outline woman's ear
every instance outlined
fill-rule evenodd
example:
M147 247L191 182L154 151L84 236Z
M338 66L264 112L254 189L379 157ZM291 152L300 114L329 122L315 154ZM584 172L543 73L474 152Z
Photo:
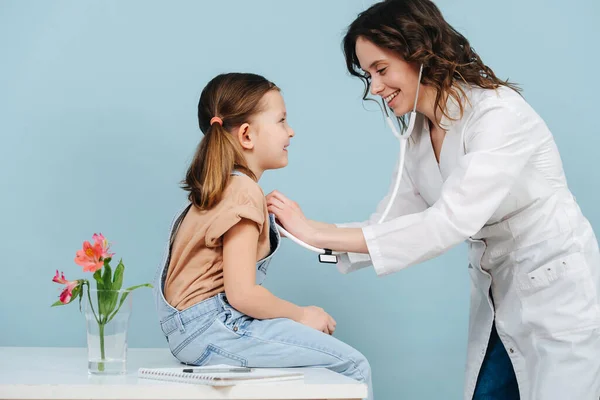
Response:
M239 142L243 149L248 150L252 150L254 146L253 139L252 141L253 136L250 127L249 123L244 123L238 128L236 136Z

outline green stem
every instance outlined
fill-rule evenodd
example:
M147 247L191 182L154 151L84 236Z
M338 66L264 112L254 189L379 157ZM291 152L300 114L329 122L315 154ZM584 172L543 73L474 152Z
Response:
M105 354L104 333L104 324L100 323L99 324L99 336L100 342L101 360L102 360L98 365L98 370L100 371L104 371L104 364L103 360L105 360Z
M105 355L104 332L104 324L100 322L100 320L93 306L93 303L91 299L90 291L89 287L89 283L85 282L84 284L87 284L88 288L87 293L89 305L91 309L95 319L99 326L100 347L101 351L101 360L98 364L98 370L102 372L105 368L103 360L105 359Z
M87 293L89 304L95 318L98 324L100 324L100 322L97 315L94 309L90 294L89 284L88 283L88 288Z

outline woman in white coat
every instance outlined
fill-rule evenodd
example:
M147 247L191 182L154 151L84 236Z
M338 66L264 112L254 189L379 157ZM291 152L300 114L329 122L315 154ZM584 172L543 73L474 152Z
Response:
M366 82L365 94L379 95L396 116L406 119L416 103L414 130L408 141L400 190L383 223L377 223L392 193L388 194L367 222L335 225L308 220L296 203L276 191L267 196L269 209L291 234L313 246L342 252L338 267L346 273L372 264L378 275L387 275L439 255L465 240L469 246L469 270L473 283L464 399L597 400L600 395L600 257L596 237L567 186L558 150L547 126L510 83L498 79L473 50L466 39L446 22L437 7L430 0L390 0L371 6L352 23L343 41L348 71Z

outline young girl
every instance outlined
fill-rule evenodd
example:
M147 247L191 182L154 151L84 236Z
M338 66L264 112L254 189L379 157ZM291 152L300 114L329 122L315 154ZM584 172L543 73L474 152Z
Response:
M301 307L276 297L261 285L266 276L268 266L280 243L273 216L269 216L265 198L258 181L265 170L285 167L288 162L287 148L294 133L286 120L286 109L278 87L261 76L250 74L230 73L215 77L202 91L198 107L199 126L204 134L185 178L184 189L189 192L189 204L175 216L164 260L158 269L155 293L161 328L166 336L172 354L183 363L193 365L223 364L256 367L325 367L367 384L371 394L371 373L369 363L363 355L348 345L332 337L336 323L323 309L313 306Z

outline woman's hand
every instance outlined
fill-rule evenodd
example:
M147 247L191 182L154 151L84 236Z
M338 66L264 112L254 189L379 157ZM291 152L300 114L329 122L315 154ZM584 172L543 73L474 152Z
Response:
M276 190L274 190L266 196L267 206L275 206L281 209L288 207L296 214L301 218L307 221L307 220L298 204L294 201L288 198L284 195Z
M277 191L273 191L266 196L268 211L276 217L286 230L299 239L307 243L311 244L311 240L314 236L315 228L303 213L298 204Z
M275 190L266 196L268 209L269 212L275 215L278 220L289 233L302 241L319 249L330 249L336 251L351 252L367 254L368 250L362 229L360 228L339 228L335 225L309 220L305 217L299 205Z

